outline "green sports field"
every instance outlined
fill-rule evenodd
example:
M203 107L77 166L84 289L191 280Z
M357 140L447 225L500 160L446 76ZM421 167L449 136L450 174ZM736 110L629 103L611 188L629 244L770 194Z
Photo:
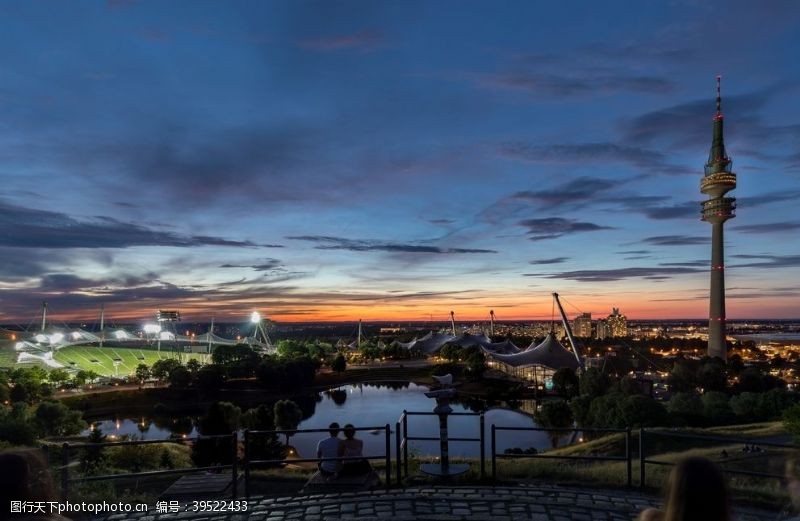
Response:
M159 351L147 349L111 347L81 346L69 346L59 349L54 356L55 360L61 363L67 368L91 370L102 376L124 376L132 374L140 363L150 366L159 359L178 358L184 363L193 358L205 363L207 355L194 353L173 352L168 350ZM118 361L118 369L115 370L114 361Z

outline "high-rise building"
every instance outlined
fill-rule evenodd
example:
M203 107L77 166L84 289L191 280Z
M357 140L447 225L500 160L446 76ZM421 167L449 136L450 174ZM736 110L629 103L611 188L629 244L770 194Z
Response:
M723 115L721 111L720 77L718 75L717 82L716 113L713 119L712 143L708 159L704 169L704 176L700 185L702 193L709 196L708 200L702 202L702 220L709 222L712 226L712 242L710 288L708 351L708 356L726 359L726 332L724 275L723 226L724 222L735 216L736 200L732 197L725 197L726 193L736 188L736 174L732 172L732 162L725 150L723 135Z
M625 315L619 313L619 308L612 308L612 314L607 317L606 321L608 325L610 336L615 337L624 337L628 335L627 323L627 319Z
M592 336L592 324L591 313L583 313L575 318L573 322L573 333L576 337L591 338Z
M596 323L596 335L595 335L597 339L602 340L612 335L610 333L609 329L609 325L606 320L602 319L598 319Z

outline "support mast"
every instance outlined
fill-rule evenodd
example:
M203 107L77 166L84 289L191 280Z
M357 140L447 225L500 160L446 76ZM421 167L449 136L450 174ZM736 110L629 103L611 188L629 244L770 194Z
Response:
M553 292L552 295L561 315L565 330L574 355L579 365L580 370L583 371L585 368L584 362L578 353L577 348L569 322L561 304L557 293Z

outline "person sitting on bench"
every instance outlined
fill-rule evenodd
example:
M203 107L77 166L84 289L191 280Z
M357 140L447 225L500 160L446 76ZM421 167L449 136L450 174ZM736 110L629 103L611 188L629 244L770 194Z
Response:
M363 457L363 441L355 437L356 430L352 424L346 424L343 430L345 438L341 443L342 447L342 457L351 458L359 458ZM372 470L369 460L364 459L356 460L344 461L341 471L341 475L346 475L351 476L369 474Z
M342 446L342 441L338 436L340 428L338 423L334 422L329 425L329 437L319 441L317 448L317 458L323 459L318 464L319 471L323 476L328 477L336 476L339 472L341 468L340 461L336 460L329 460L325 458L336 458L341 457L343 449Z

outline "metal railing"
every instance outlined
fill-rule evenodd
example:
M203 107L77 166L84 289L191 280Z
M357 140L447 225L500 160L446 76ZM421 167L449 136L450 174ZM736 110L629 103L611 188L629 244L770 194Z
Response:
M646 488L646 465L673 467L675 462L654 460L647 457L647 439L659 436L691 440L700 440L708 442L714 442L720 445L738 444L798 451L800 447L796 445L733 437L711 436L692 434L676 431L649 429L639 429L639 447L640 487ZM719 465L721 471L726 474L747 476L752 477L785 480L785 474L775 474L731 468L723 465Z
M409 460L409 441L440 441L440 437L409 436L408 420L409 416L431 416L438 417L438 413L430 412L413 412L404 410L396 423L396 440L397 482L401 483L404 475L408 478L409 474L408 464ZM485 417L483 413L458 412L451 412L448 417L457 416L479 417L479 437L448 437L448 442L478 442L480 447L480 478L485 480Z
M231 434L199 436L189 438L154 440L132 440L109 442L71 444L67 442L57 446L60 450L60 465L58 465L61 496L62 500L66 500L71 484L78 483L136 478L186 474L211 471L231 470L231 489L233 497L237 498L238 434L235 432ZM72 477L70 472L72 455L81 450L95 450L99 452L106 448L120 446L136 446L162 444L186 444L211 439L231 439L231 463L198 467L184 467L184 468L113 474L91 475ZM50 446L45 445L41 448L44 450L46 459L52 464Z
M303 433L329 433L329 429L268 430L244 430L244 457L242 466L244 471L245 496L250 496L251 468L261 466L303 463L320 463L330 461L347 462L345 461L383 460L385 464L385 488L391 488L391 432L390 423L383 426L363 427L355 428L355 431L384 431L385 441L385 449L384 454L349 457L323 458L319 457L311 458L255 459L251 459L251 448L253 440L259 436L280 435L293 435Z
M632 459L631 429L623 429L581 428L557 428L523 427L504 427L491 424L491 472L492 480L497 481L497 459L531 458L588 461L626 461L626 480L628 488L632 486ZM524 431L554 433L583 433L587 432L612 434L617 433L624 434L625 446L625 456L576 455L558 455L543 453L518 454L514 453L497 453L497 432Z

